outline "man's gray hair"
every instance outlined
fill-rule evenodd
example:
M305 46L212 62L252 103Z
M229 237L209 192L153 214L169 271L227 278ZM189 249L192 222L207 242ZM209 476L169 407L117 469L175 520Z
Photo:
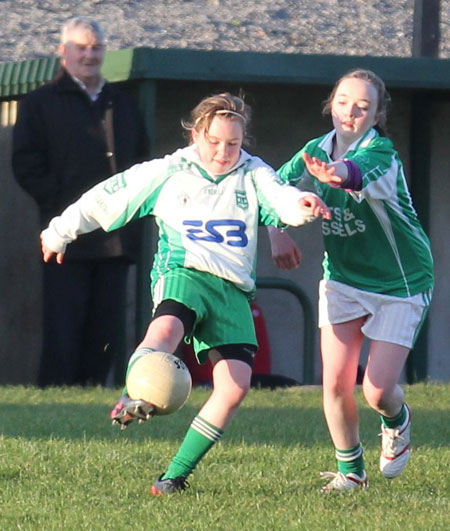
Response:
M98 22L90 17L84 16L78 16L70 19L63 25L61 33L61 43L64 44L68 43L70 33L75 29L79 29L84 30L91 33L95 35L99 43L105 43L105 34L102 28Z

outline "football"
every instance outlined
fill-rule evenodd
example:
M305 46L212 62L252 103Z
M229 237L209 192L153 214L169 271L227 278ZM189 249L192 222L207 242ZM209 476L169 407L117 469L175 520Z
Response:
M184 362L172 354L161 352L151 352L138 359L131 368L128 374L126 383L128 394L133 400L144 400L155 406L155 415L168 415L180 409L186 402L190 394L192 386L192 380L188 369Z

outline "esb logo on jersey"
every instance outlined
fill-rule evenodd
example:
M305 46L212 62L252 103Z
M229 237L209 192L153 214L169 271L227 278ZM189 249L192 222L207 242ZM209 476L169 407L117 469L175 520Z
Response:
M248 239L245 232L246 228L245 222L241 220L223 219L219 220L210 220L204 223L202 220L186 220L182 222L184 226L192 227L187 229L187 238L194 241L201 241L215 243L222 243L234 247L246 247L248 243Z

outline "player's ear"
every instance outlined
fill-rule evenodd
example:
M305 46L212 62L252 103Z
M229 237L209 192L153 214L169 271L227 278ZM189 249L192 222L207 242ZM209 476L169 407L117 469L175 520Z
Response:
M66 46L65 44L61 43L58 46L57 51L58 55L62 58L65 56Z

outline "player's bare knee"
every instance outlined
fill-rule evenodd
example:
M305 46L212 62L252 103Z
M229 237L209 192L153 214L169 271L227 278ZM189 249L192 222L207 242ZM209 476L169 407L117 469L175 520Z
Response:
M184 331L182 323L176 317L168 315L163 315L151 321L147 330L145 338L143 342L147 345L167 352L174 352L182 338Z
M370 385L363 385L363 393L368 404L372 409L379 411L384 410L388 404L390 398L387 394L386 390L379 388L374 387Z
M343 397L349 394L353 393L354 386L354 382L348 379L339 377L324 377L323 384L323 390L324 394L331 398L336 398Z
M240 388L236 390L230 398L230 406L233 408L237 408L242 402L247 394L248 390L249 389L246 389Z

